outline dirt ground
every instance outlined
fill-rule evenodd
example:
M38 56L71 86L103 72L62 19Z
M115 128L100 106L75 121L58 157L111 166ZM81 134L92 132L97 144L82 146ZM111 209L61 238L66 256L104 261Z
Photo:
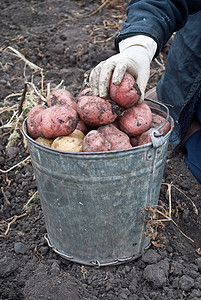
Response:
M1 107L4 107L4 112L0 114L0 152L0 178L1 182L0 205L0 300L14 300L21 299L34 300L39 299L64 300L94 300L99 299L112 300L187 299L196 300L201 299L201 217L200 213L201 207L200 198L201 186L192 175L185 164L181 149L168 150L159 201L166 214L171 210L171 215L166 215L165 221L158 223L157 234L150 247L136 260L120 265L96 268L71 262L52 251L44 237L46 229L40 202L37 196L31 201L37 190L32 165L30 159L14 167L27 158L29 154L24 144L21 130L17 131L19 135L11 145L7 147L13 128L4 126L17 110L15 105L20 103L25 81L33 81L36 88L41 89L41 81L44 85L44 89L49 85L54 88L59 84L63 85L76 96L85 85L89 72L96 64L114 54L114 38L120 29L125 16L125 1L103 1L37 0L21 1L1 0L0 5L0 73ZM148 89L155 85L164 71L166 58L171 42L170 40L158 58L151 64L151 74ZM41 73L31 70L29 62L43 69L43 79ZM28 62L15 55L13 48L25 56ZM22 209L30 201L26 209ZM170 199L172 207L169 207Z

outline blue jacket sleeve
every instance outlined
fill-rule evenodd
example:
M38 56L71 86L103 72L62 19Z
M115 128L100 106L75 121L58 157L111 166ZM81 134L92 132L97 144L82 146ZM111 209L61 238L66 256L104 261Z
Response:
M201 9L201 0L191 0L187 1L183 0L131 0L128 5L127 10L127 19L124 23L120 33L115 40L116 49L119 51L118 44L120 41L128 37L141 34L146 35L152 38L156 41L158 46L156 55L160 52L165 44L174 32L182 28L185 24L188 18L189 14L195 13Z

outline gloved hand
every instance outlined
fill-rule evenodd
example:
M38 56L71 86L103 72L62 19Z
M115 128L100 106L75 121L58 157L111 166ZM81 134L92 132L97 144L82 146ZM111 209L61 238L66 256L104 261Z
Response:
M143 102L145 89L150 75L150 64L153 57L156 51L157 47L157 43L151 38L147 36L143 35L137 35L126 39L121 41L119 44L120 53L110 57L110 58L98 64L92 71L89 78L89 82L94 94L103 98L107 96L108 94L110 79L113 71L113 77L112 82L116 85L120 84L126 71L132 75L135 79L137 83L142 94L140 98L138 103Z

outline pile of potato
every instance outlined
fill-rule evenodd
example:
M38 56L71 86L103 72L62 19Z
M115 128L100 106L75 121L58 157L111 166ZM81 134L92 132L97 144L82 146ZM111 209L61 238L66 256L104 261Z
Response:
M34 139L39 143L52 148L69 152L97 152L126 149L149 143L151 142L149 130L152 128L157 128L164 122L164 118L151 112L151 110L146 103L137 104L140 96L140 92L133 77L126 72L120 85L116 86L110 83L109 96L105 99L94 96L90 87L85 89L75 98L69 91L62 89L58 89L49 94L46 100L46 105L38 105L32 108L29 113L27 119L27 130L30 137ZM162 129L164 136L170 129L170 125L168 121Z

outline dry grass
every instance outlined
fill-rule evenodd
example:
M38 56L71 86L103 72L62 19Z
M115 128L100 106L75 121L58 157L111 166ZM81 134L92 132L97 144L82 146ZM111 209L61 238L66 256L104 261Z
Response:
M45 101L45 95L43 83L44 78L42 69L25 58L24 55L12 47L9 46L1 50L2 52L6 52L13 55L19 59L24 62L24 77L25 83L23 91L10 94L4 100L3 105L0 109L0 115L5 114L9 114L6 122L2 123L1 121L0 129L4 130L1 136L9 135L8 140L7 147L13 146L16 142L22 135L22 124L29 112L32 107L40 104ZM0 169L0 173L7 173L23 164L30 162L30 155L28 157L9 168L10 169L4 170ZM39 73L41 76L41 80L40 91L34 84L34 76ZM9 106L9 99L17 96L18 100L18 104L12 105L14 106ZM29 68L31 71L31 80L29 83L27 80L26 72L29 72Z
M5 237L8 235L11 229L11 225L16 222L16 220L26 216L27 214L25 213L21 215L16 215L4 221L5 220L0 221L0 231L4 231L3 234L0 234L0 238Z
M9 113L9 117L5 123L1 122L0 129L6 131L2 133L0 137L7 135L9 135L8 139L7 148L13 146L16 142L22 136L22 124L32 107L37 106L35 105L46 103L46 98L51 91L50 83L47 84L46 89L44 87L44 80L43 69L34 64L25 58L24 55L12 47L8 46L8 47L0 49L0 52L5 52L15 56L17 58L24 62L24 67L23 71L25 84L24 85L24 89L20 92L13 93L7 96L4 100L4 105L0 109L0 115L7 113ZM20 161L16 164L6 170L0 169L0 173L4 174L9 172L14 169L26 163L30 163L30 156L27 156L24 160ZM38 89L34 83L34 75L39 74L41 78L40 82L40 86ZM9 106L9 99L18 97L18 104L12 105L14 106ZM63 85L63 80L54 88L55 89L61 88ZM31 79L29 82L27 79L27 73L30 73L31 69ZM23 139L24 145L26 149L27 147L25 139Z
M107 7L107 8L115 11L119 16L121 13L121 17L122 17L122 13L125 13L126 9L128 3L124 1L118 0L99 0L100 4L97 8L88 13L84 14L77 14L77 17L89 17L99 12L105 7Z
M108 42L115 40L114 39L119 33L122 27L124 21L126 17L126 8L128 3L124 1L118 0L99 0L100 4L97 8L93 10L88 13L82 14L75 12L75 17L78 18L86 18L91 16L102 12L103 8L105 8L109 9L110 16L103 20L102 25L96 23L92 24L92 29L90 25L90 32L89 39L88 43L96 44L102 48L103 50L107 48L108 44Z
M141 211L141 215L145 216L146 228L145 236L146 236L152 239L152 244L157 247L163 247L165 243L165 238L159 229L164 229L165 227L165 222L172 222L183 236L188 239L192 242L194 242L194 240L193 240L189 237L180 229L178 225L174 220L172 214L173 216L172 201L172 188L174 188L184 195L191 203L193 206L195 214L199 215L198 214L198 211L196 206L192 200L184 193L178 188L175 185L167 183L163 183L161 184L167 186L168 205L160 201L158 205L153 205L145 208ZM175 209L174 212L176 211Z

